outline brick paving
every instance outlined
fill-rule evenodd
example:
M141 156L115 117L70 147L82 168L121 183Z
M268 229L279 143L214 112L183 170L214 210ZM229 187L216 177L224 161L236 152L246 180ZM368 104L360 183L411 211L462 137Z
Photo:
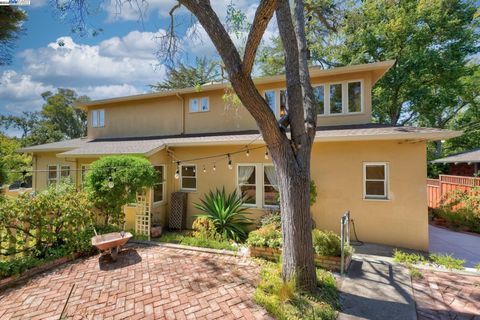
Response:
M480 276L466 275L455 273L428 271L421 270L424 279L412 279L414 294L416 302L418 320L445 319L445 320L456 319L471 319L480 320Z
M252 300L258 273L258 267L250 261L230 256L161 247L131 247L121 252L117 262L113 262L107 257L94 256L70 263L32 278L27 282L0 293L0 319L58 319L61 313L70 290L75 285L65 313L67 319L264 319L271 319L266 312L255 304Z

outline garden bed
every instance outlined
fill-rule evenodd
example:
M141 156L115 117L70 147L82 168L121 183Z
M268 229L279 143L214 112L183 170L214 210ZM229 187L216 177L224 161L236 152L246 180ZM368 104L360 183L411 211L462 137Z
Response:
M277 248L263 247L256 247L252 246L250 249L250 256L253 257L263 258L268 260L275 261L279 259L281 255L281 250ZM340 271L341 265L341 257L335 256L329 256L315 255L314 257L316 265L325 269L333 271ZM345 270L347 270L350 264L352 259L352 255L350 253L345 256Z

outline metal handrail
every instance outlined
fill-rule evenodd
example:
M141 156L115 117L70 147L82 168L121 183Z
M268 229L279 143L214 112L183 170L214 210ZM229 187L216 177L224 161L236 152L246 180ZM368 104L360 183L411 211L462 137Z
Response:
M345 260L345 242L349 247L350 243L350 230L349 226L350 216L350 211L347 211L342 215L341 220L341 258L340 273L342 277L344 275L345 263L344 258Z

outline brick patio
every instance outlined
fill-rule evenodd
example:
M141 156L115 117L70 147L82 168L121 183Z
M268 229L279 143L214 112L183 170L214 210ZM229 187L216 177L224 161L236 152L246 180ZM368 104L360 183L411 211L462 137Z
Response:
M99 255L67 264L31 279L26 283L0 293L0 319L58 319L61 313L70 290L75 285L65 313L68 319L229 319L271 319L266 313L252 301L258 269L251 261L230 256L161 247L133 247L127 249L120 254L117 262L113 263L106 256L99 259Z
M423 279L412 279L414 294L417 306L417 312L418 320L443 319L480 319L480 276L473 276L454 273L427 271L422 270Z

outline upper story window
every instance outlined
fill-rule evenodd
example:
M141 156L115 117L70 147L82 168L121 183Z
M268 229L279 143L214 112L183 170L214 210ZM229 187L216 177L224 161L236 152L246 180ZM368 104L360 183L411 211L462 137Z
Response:
M361 82L349 82L348 85L348 111L349 113L362 112L362 105Z
M105 111L102 109L98 109L100 110L92 110L91 113L91 123L93 128L105 127Z
M313 93L315 98L317 114L319 115L323 115L325 113L324 102L325 104L324 93L324 86L322 85L318 86L313 87Z
M204 97L200 98L194 98L190 99L190 103L189 110L191 112L204 112L209 111L209 98L207 97Z
M388 164L383 162L375 162L371 163L364 163L364 199L381 199L385 200L388 199Z
M287 112L288 108L288 103L287 96L288 98L287 90L280 90L280 116L284 116Z
M342 92L342 84L330 84L329 87L329 99L330 104L329 106L330 114L338 114L342 113L343 109Z
M276 106L276 91L274 90L267 90L269 91L265 91L264 95L267 103L274 114L277 115Z

